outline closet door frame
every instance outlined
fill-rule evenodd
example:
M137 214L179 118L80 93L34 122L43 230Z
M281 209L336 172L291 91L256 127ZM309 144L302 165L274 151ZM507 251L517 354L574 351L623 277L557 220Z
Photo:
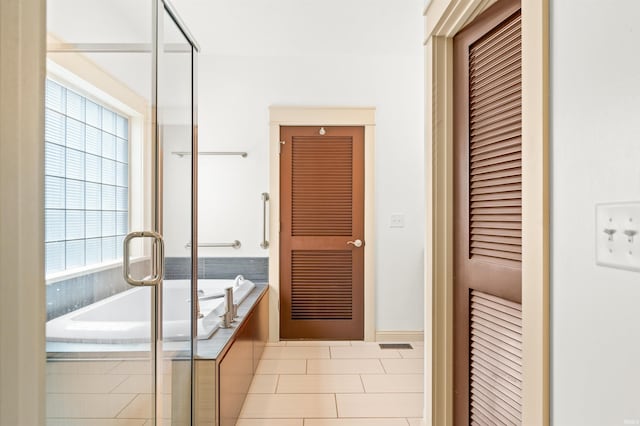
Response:
M432 0L425 9L425 163L426 177L425 316L425 340L432 350L425 353L425 388L432 392L425 392L425 416L427 424L451 425L453 421L453 146L453 37L496 1L489 0ZM549 170L548 105L549 83L549 0L535 2L522 1L523 127L522 138L523 160L523 216L522 291L524 348L523 424L549 425Z

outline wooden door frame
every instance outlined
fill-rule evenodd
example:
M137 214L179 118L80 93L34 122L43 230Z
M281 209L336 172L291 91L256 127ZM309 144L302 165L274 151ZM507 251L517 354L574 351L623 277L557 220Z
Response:
M425 7L425 160L426 178L425 313L425 341L430 343L431 351L425 351L425 424L450 426L453 420L453 127L453 37L467 24L493 4L496 0L433 0ZM549 159L548 151L549 37L548 0L534 1L522 0L522 121L523 181L522 250L523 362L523 424L548 426L549 422Z
M0 8L0 44L2 52L0 56L0 85L3 89L0 104L0 203L2 210L0 217L0 298L2 305L0 312L0 378L0 424L41 425L45 423L46 390L45 381L45 337L46 307L44 232L44 120L46 57L46 2L42 0L2 1Z
M375 341L375 240L374 213L375 204L374 193L375 131L375 107L303 107L271 106L269 109L270 119L269 155L270 160L269 171L269 189L270 193L269 216L270 243L269 248L269 285L270 289L269 330L269 342L277 342L280 338L280 311L279 307L280 293L280 243L279 238L280 216L280 126L364 126L365 172L365 195L364 272L364 341Z

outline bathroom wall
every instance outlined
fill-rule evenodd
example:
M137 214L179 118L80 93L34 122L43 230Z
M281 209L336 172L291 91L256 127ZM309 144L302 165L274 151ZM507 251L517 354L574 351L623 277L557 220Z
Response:
M640 3L634 0L620 0L610 4L593 0L551 0L551 72L552 240L551 298L552 352L552 424L590 426L640 424L640 337L640 321L638 317L640 297L640 273L607 268L595 265L595 203L640 200L640 68L640 59L636 53L639 34Z
M199 236L201 243L241 241L242 248L201 249L201 256L267 256L267 251L258 247L262 237L262 211L261 192L268 191L268 106L275 105L327 106L376 106L376 290L378 331L423 330L423 223L424 211L423 188L423 119L422 0L386 1L382 0L322 1L281 0L269 2L254 0L212 2L176 0L175 5L201 45L202 53L199 57L199 142L201 151L248 151L248 157L200 157ZM405 228L389 228L391 214L405 214Z

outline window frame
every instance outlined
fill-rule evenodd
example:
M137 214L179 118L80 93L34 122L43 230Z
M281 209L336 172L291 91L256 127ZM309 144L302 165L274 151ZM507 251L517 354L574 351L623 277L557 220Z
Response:
M144 208L143 190L145 182L143 170L145 166L142 164L145 114L137 108L122 101L110 95L95 84L80 77L68 69L47 58L47 67L46 80L50 80L94 103L128 120L127 169L127 233L135 227L143 227L144 220L143 216ZM57 282L117 267L122 264L122 256L119 256L116 248L116 258L96 263L66 269L50 273L45 272L45 281L47 285ZM132 251L132 263L143 256L143 249L133 246ZM96 82L100 83L103 77L94 71L92 74L96 74Z

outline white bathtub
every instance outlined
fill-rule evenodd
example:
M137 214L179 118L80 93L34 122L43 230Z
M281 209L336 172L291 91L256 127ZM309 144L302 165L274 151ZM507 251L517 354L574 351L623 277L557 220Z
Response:
M150 342L150 287L136 287L46 322L46 337L48 341L57 342L96 343L129 343ZM197 320L198 339L208 339L220 326L220 317L224 310L224 297L214 297L223 294L225 288L234 287L234 303L240 304L256 285L249 280L238 280L235 288L236 280L199 280L198 285L201 313L203 317ZM166 280L163 284L163 339L169 341L188 340L190 333L190 280Z

